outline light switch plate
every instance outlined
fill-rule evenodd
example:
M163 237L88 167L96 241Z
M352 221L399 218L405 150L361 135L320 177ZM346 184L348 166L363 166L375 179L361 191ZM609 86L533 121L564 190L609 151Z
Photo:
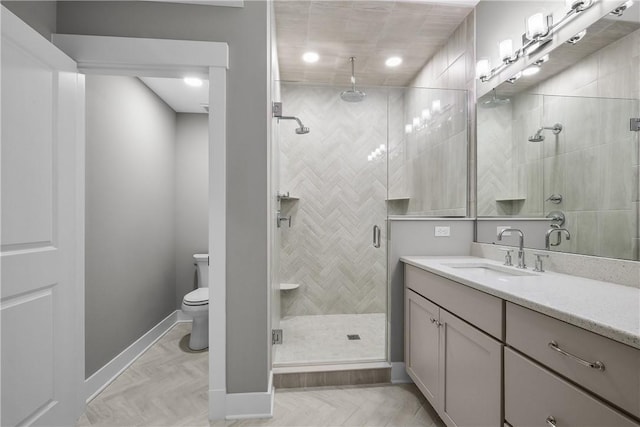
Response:
M450 235L450 227L448 226L436 226L435 229L435 234L434 232L435 237L449 237Z

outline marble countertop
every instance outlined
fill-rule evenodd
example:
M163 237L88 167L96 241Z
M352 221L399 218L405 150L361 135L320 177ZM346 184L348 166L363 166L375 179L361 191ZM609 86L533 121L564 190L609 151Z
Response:
M542 273L533 272L532 268L525 270L528 275L482 275L451 266L457 263L472 263L490 264L498 268L511 270L516 274L524 272L514 267L505 267L501 263L488 259L468 256L460 257L442 257L404 256L399 259L406 263L514 303L631 346L640 349L640 289L632 287L546 271Z

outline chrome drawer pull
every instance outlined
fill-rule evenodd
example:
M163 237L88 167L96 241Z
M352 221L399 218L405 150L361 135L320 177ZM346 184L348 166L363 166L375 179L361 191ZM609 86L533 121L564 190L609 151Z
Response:
M552 416L548 416L546 419L546 421L547 425L551 427L555 427L557 426L555 418Z
M552 349L563 355L568 357L580 364L584 366L599 370L600 371L605 371L605 366L601 361L590 362L583 359L565 351L561 349L555 341L552 341L547 345Z
M438 327L442 326L442 323L438 321L438 320L434 318L430 318L431 323L435 324Z

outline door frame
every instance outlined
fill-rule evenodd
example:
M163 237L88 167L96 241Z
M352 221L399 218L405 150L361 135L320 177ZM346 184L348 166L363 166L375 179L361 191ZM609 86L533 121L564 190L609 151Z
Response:
M52 42L77 62L79 72L86 74L97 74L181 78L187 75L209 79L209 229L208 233L210 268L209 281L210 296L209 309L209 342L216 344L209 347L209 419L224 419L227 414L226 395L226 153L227 141L226 137L227 71L229 67L229 49L227 43L217 42L100 36L52 34Z

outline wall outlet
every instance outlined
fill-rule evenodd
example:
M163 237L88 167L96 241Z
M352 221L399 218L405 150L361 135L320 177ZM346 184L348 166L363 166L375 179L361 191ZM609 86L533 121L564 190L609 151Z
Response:
M449 237L450 235L450 227L448 226L437 226L435 227L435 231L434 233L435 237Z
M496 236L499 235L500 232L505 229L512 228L509 226L497 226L497 229ZM511 232L505 232L502 237L511 236Z

